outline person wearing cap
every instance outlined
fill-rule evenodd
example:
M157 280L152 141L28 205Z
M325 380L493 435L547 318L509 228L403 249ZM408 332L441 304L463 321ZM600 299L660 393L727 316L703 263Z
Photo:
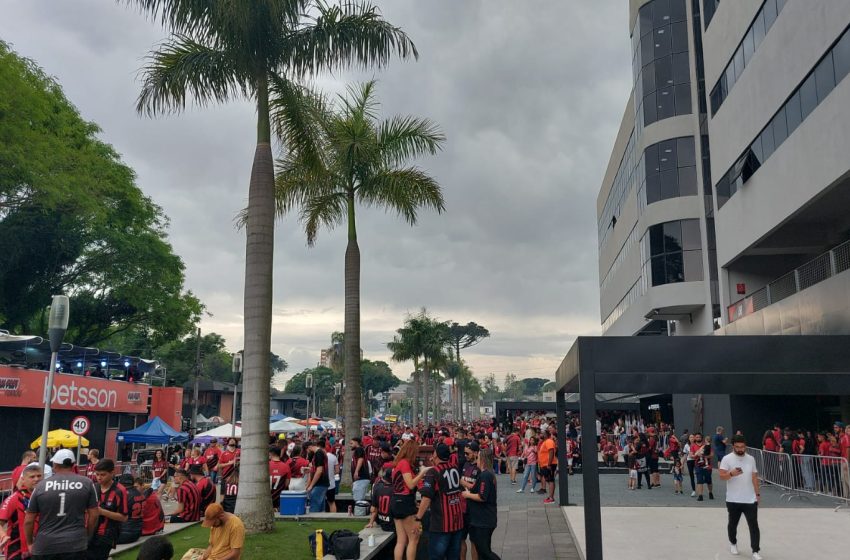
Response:
M458 560L460 556L462 530L464 526L462 488L460 484L460 474L451 460L451 448L444 443L438 443L435 447L432 459L433 468L425 474L420 492L422 497L415 520L419 524L417 529L422 530L422 520L426 511L430 511L428 543L429 556L430 560Z
M0 540L3 544L3 554L5 560L20 560L29 555L24 529L26 513L26 508L32 492L35 487L42 478L42 470L37 463L32 463L23 466L15 480L16 484L14 492L0 505Z
M210 529L209 546L205 549L194 548L186 552L182 558L184 560L240 560L244 546L245 532L244 523L235 515L224 511L220 504L215 503L208 505L204 512L202 525Z
M25 520L25 531L27 546L33 556L50 560L85 560L87 545L96 528L99 514L97 494L94 485L90 479L74 473L75 458L74 453L66 449L62 449L52 456L53 476L38 483L33 492L28 505ZM36 517L38 520L38 534L34 535Z
M110 459L103 459L96 464L95 471L99 499L98 508L99 518L95 533L89 543L87 556L88 560L106 560L118 540L121 526L128 518L128 498L126 488L114 479L115 463Z
M189 469L189 475L197 490L199 495L199 511L205 511L206 507L215 501L216 497L216 491L215 486L209 477L205 476L201 465L191 465Z

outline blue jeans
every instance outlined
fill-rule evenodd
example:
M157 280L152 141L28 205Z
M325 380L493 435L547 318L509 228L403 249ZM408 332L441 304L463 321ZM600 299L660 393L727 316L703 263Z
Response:
M209 474L212 483L214 486L217 482L218 476L218 472L216 471L211 470Z
M428 544L429 560L455 560L460 558L461 542L462 531L449 532L449 533L429 531L428 538Z
M314 486L310 492L310 504L309 513L322 513L325 511L327 487Z
M364 501L365 499L369 484L368 478L363 480L359 480L353 481L352 486L353 500L354 498L355 503L359 501Z
M527 483L530 480L532 484L531 487L531 492L535 492L538 481L537 478L537 464L530 465L526 464L523 474L521 482L520 491L524 491Z

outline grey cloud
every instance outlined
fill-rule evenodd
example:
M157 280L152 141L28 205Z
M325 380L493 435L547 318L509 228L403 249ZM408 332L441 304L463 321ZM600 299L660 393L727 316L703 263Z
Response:
M574 336L596 332L599 326L596 254L595 199L630 86L628 8L620 2L550 0L531 3L505 0L386 0L379 2L388 20L407 29L421 51L419 63L393 61L387 70L319 77L316 84L339 92L344 81L377 78L383 113L428 116L442 125L449 139L443 154L418 162L444 185L448 211L442 216L424 213L415 229L378 210L363 210L357 220L362 262L363 349L367 357L389 360L384 346L407 313L425 305L442 319L480 322L493 330L493 338L466 355L477 374L510 369L521 375L551 376ZM245 203L253 147L254 113L249 103L190 110L185 115L155 119L139 118L133 109L139 85L135 75L149 49L166 35L160 27L126 6L102 0L73 2L0 0L0 36L55 75L84 116L101 124L104 136L138 172L138 183L171 217L170 239L187 264L187 285L207 303L211 315L202 328L223 333L233 348L241 347L244 240L231 219ZM317 247L308 249L295 216L282 219L276 237L274 350L288 359L293 372L315 364L332 331L342 329L344 229L321 233Z

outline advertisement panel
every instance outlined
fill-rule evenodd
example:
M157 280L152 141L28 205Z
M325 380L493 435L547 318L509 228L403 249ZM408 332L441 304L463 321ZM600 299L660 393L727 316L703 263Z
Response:
M52 408L63 410L83 410L146 413L150 387L146 385L66 374L55 374ZM44 397L48 373L44 371L0 366L0 406L9 407L43 408Z

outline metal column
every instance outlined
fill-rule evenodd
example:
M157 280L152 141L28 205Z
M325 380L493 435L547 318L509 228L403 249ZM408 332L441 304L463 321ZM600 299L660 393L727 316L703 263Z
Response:
M582 472L584 496L585 536L585 560L603 560L602 543L601 508L599 478L598 455L596 441L596 404L594 372L582 368L579 373L580 415L582 427Z
M567 433L566 422L566 404L565 393L560 390L556 392L556 407L557 437L556 441L557 447L557 457L559 466L558 473L559 495L559 505L564 506L569 505L569 478L567 466L566 449L566 437Z

